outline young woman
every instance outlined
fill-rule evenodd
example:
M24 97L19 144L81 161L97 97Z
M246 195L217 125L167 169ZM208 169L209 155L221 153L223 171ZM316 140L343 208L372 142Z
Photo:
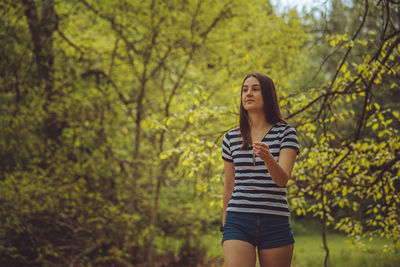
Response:
M290 266L293 253L294 239L289 223L289 211L286 196L286 185L290 177L299 149L298 141L295 129L287 124L281 115L273 81L267 76L261 73L251 73L245 77L242 86L240 112L240 127L230 130L224 137L222 147L222 157L225 163L225 176L223 198L223 220L221 230L223 234L222 243L226 267L254 267L256 263L256 247L258 250L258 258L261 267L271 266L275 267L284 266Z

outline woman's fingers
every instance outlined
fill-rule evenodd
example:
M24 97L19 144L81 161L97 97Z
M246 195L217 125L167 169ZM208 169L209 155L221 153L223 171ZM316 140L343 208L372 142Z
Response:
M253 143L253 148L254 154L264 160L267 155L269 151L269 147L265 144L260 142L257 142Z
M253 144L253 149L256 150L260 151L261 150L269 151L269 147L266 144L257 142Z

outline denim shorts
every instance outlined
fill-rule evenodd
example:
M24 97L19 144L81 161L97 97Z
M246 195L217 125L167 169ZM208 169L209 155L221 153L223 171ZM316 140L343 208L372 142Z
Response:
M286 246L294 243L294 238L290 226L288 217L278 216L263 214L252 214L233 212L227 212L225 223L223 230L223 234L222 243L227 240L240 240L248 242L260 250Z

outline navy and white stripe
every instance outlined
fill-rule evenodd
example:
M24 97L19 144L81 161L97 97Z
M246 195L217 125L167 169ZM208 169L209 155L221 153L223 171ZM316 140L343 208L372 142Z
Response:
M279 187L272 179L262 159L256 156L256 165L253 164L253 149L251 145L249 150L240 150L243 140L241 136L239 127L231 130L224 136L222 146L222 156L223 160L234 163L235 169L235 184L233 193L228 205L227 211L253 213L259 213L283 216L290 216L287 201L285 187ZM274 125L264 137L262 142L268 145L271 153L278 162L280 149L287 148L295 149L299 154L299 145L296 130L287 124L279 123Z

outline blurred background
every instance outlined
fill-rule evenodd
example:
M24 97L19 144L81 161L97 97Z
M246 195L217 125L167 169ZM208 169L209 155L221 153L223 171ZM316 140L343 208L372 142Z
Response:
M96 0L3 0L0 5L0 266L223 266L220 227L222 212L223 166L221 155L222 135L237 125L241 83L246 74L255 71L267 73L275 82L283 114L297 130L302 149L287 188L293 228L296 241L293 266L399 266L400 232L400 142L399 138L400 2L387 0L361 1L174 0L118 1Z

